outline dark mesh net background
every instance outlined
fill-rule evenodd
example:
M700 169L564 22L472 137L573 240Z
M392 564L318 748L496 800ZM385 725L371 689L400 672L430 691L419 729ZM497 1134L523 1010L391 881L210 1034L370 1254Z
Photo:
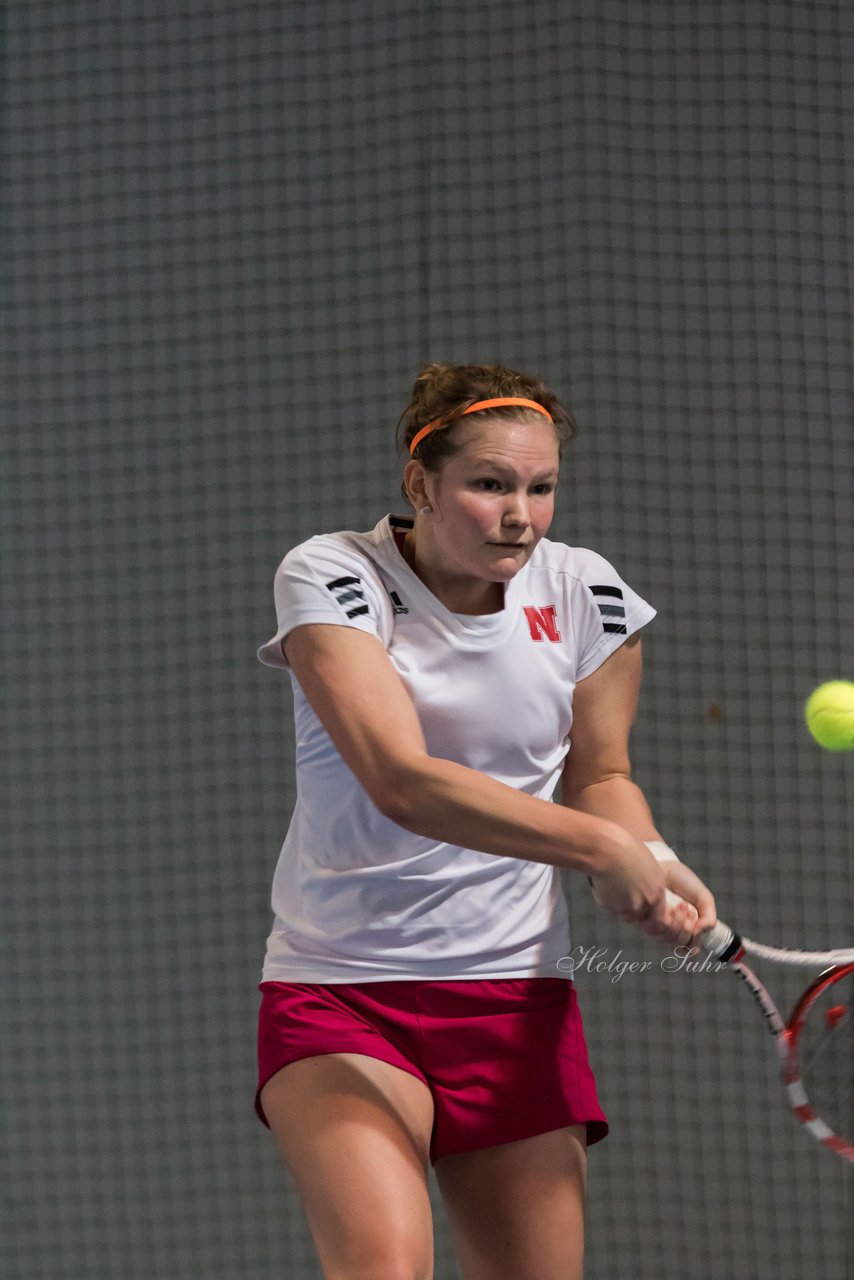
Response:
M257 664L254 649L275 630L272 575L287 548L319 531L368 528L402 504L393 429L423 361L504 362L540 375L575 408L583 430L567 462L553 537L602 552L660 612L645 634L646 680L633 746L636 771L664 835L716 890L720 912L752 936L799 946L852 945L852 757L822 752L805 733L801 704L819 680L854 676L849 229L852 6L842 3L416 2L412 3L30 3L6 8L2 142L2 596L3 600L2 1127L7 1160L0 1273L16 1280L199 1280L320 1276L294 1189L253 1109L257 992L274 867L294 798L288 677ZM606 1280L828 1280L850 1277L852 1198L847 1168L803 1134L779 1101L771 1043L733 974L664 974L654 944L593 910L581 877L566 877L576 942L654 963L645 974L578 973L589 1042L613 1136L590 1154L588 1276ZM457 1275L434 1179L438 1278Z

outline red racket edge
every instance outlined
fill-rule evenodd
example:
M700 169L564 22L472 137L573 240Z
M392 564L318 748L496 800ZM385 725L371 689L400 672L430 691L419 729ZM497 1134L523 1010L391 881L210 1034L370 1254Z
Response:
M804 991L790 1014L785 1031L786 1054L783 1063L783 1080L789 1102L796 1116L810 1131L812 1136L823 1145L848 1161L854 1164L854 1145L834 1134L820 1117L814 1112L804 1089L798 1059L798 1040L808 1014L817 1000L827 989L843 979L854 974L854 963L834 968L819 975Z

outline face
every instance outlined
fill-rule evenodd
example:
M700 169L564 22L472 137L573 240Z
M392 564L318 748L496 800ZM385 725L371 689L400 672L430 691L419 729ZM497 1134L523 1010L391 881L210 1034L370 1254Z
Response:
M547 422L484 421L469 425L463 449L445 463L439 478L423 472L427 501L434 508L426 523L431 545L446 572L455 577L503 583L513 578L529 559L552 522L559 463L555 429Z

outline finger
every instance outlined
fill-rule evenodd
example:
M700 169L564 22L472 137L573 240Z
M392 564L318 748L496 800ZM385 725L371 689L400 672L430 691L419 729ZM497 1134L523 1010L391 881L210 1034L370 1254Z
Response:
M694 937L697 931L697 913L694 907L683 900L675 899L676 906L669 902L666 916L659 922L650 922L649 934L658 938L672 945L687 945Z
M693 903L667 890L665 900L665 917L671 921L683 920L688 921L695 921L698 917L697 909Z
M663 925L650 923L641 927L644 933L660 942L671 945L678 942L681 938L692 936L686 930L677 924Z
M699 896L697 907L698 918L697 933L701 934L710 929L717 923L717 914L715 900L711 893L706 893Z
M714 924L716 920L716 914L714 900L710 892L703 887L702 891L698 893L695 902L689 902L669 889L665 891L668 904L675 912L679 906L683 904L688 907L690 914L688 921L693 935L699 935Z

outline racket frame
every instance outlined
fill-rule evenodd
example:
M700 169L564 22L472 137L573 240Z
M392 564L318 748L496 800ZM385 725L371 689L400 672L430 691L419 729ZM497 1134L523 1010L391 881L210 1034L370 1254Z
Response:
M834 1133L822 1118L814 1112L803 1084L798 1053L799 1038L807 1017L814 1004L828 989L845 978L854 975L854 962L835 967L818 975L802 994L796 1003L788 1019L785 1030L787 1061L783 1068L783 1083L789 1103L796 1116L818 1141L850 1162L854 1163L854 1145ZM854 1018L854 1008L848 1014Z
M747 987L763 1015L776 1049L782 1086L787 1103L797 1119L817 1142L854 1165L854 1145L837 1135L814 1110L805 1089L798 1054L798 1039L806 1018L814 1003L829 986L854 972L854 962L835 966L818 975L799 997L788 1019L784 1021L776 1004L767 989L743 958L747 949L742 940L736 938L736 945L725 963L738 974Z

